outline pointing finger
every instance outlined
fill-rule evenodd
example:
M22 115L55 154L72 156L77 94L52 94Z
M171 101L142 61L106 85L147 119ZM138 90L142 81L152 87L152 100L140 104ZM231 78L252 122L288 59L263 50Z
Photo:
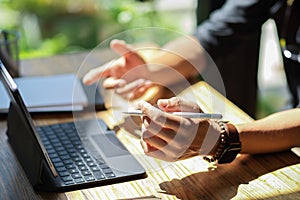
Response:
M117 53L122 56L122 55L132 52L132 53L134 52L126 42L122 40L118 40L114 39L116 40L112 40L110 44L111 48Z
M111 67L110 66L116 61L114 60L110 61L112 62L107 63L102 66L95 68L91 69L83 78L83 83L87 85L90 85L102 78L106 78L106 77L110 76Z

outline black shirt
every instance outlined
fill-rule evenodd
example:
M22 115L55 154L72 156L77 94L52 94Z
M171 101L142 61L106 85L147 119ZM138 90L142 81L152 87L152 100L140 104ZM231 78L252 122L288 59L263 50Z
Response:
M284 23L286 13L287 1L285 0L227 0L223 6L219 9L214 11L206 21L200 25L195 33L195 35L199 40L201 44L214 60L216 60L221 56L229 55L235 50L239 50L241 41L250 37L254 34L256 34L260 31L262 24L271 18L274 19L278 29L279 38L283 36L283 29L287 29L285 36L287 43L300 47L300 30L299 26L300 16L300 0L295 0L292 6L292 12L291 16L287 21L287 27L284 28ZM284 57L284 64L287 80L293 99L293 106L298 106L300 99L300 66L299 62L293 62ZM247 77L242 78L246 81Z

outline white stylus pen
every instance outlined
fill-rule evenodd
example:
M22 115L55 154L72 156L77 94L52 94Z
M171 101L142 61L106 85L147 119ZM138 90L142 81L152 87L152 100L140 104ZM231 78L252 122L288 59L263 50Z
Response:
M177 116L179 116L187 118L193 118L210 119L222 119L223 116L221 114L211 113L203 113L185 112L168 112L171 114ZM129 110L131 111L126 111L122 113L125 114L133 116L141 116L145 114L140 110Z

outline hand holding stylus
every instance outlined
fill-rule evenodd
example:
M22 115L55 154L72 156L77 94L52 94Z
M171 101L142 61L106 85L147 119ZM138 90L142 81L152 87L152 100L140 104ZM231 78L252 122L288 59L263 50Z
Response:
M223 115L219 114L202 113L202 111L198 105L194 103L188 102L176 97L169 99L164 99L158 100L157 104L158 108L146 102L142 101L138 103L137 108L139 110L132 110L128 112L124 112L125 114L142 116L142 133L141 144L146 155L161 159L167 161L175 161L191 157L199 154L206 155L210 153L218 140L219 136L219 127L217 124L216 120L209 120L212 119L221 119ZM208 138L209 138L209 142L203 142Z

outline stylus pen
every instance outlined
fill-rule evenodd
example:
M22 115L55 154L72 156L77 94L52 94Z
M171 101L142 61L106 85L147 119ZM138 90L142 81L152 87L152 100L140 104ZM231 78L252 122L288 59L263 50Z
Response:
M171 114L177 116L179 116L187 118L192 118L209 119L222 119L222 114L210 113L203 113L185 112L168 112ZM133 110L129 111L126 111L122 113L125 114L133 116L142 116L145 114L140 110Z

